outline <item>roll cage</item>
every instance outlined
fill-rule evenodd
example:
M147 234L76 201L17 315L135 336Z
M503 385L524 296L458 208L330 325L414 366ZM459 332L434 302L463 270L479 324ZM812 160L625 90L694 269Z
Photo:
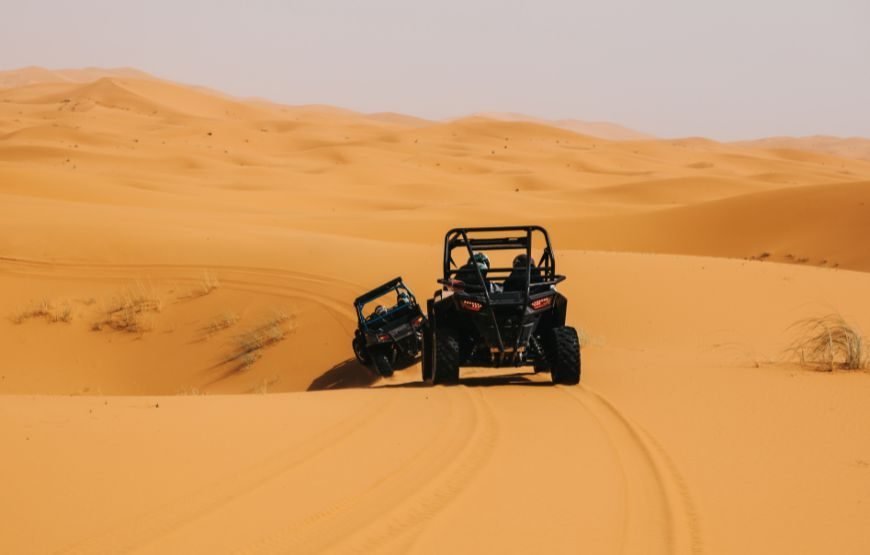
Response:
M440 284L450 287L456 286L455 276L461 269L453 259L453 250L464 247L469 259L477 252L508 250L517 250L524 251L528 259L533 262L532 253L533 235L541 234L545 244L542 255L535 265L536 273L535 285L555 285L566 278L556 273L556 263L548 233L542 226L504 226L497 227L453 228L445 236L443 266L443 278L438 280ZM482 292L488 297L487 287L480 285L489 282L503 282L516 268L493 267L488 269L485 277L479 268L475 268L479 280L478 284L463 284L468 292ZM525 297L527 302L532 283L532 266L526 267L525 286ZM473 237L481 233L514 233L519 235L490 237Z
M443 260L443 277L436 281L446 289L453 290L461 290L466 294L483 297L485 301L485 310L489 313L501 357L505 355L505 346L502 332L494 309L493 296L506 297L503 293L491 292L488 283L504 282L516 268L494 267L489 268L485 277L477 264L473 265L478 280L476 284L464 283L457 280L456 275L461 269L454 260L453 253L455 249L464 249L470 261L477 252L516 250L525 252L529 261L535 261L532 257L532 244L535 235L541 235L545 244L542 254L536 265L534 285L536 289L543 287L550 289L557 284L565 280L565 276L556 273L556 262L548 232L542 226L530 225L528 226L512 226L456 228L450 230L445 234ZM521 298L515 301L505 298L499 298L499 305L515 305L524 309L529 306L532 290L532 264L526 266ZM482 238L474 235L487 234Z
M359 328L366 333L370 328L388 322L394 316L407 309L408 305L400 305L389 308L385 314L380 316L374 316L367 320L362 311L366 305L394 291L398 293L400 291L407 293L411 301L411 306L416 306L417 302L415 297L411 290L404 284L401 277L397 277L389 281L363 295L357 297L354 301L354 306L357 312Z

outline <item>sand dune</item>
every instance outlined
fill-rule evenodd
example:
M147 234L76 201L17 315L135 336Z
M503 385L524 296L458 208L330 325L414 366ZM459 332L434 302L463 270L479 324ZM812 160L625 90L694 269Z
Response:
M0 88L7 88L44 83L70 82L77 83L85 83L108 77L144 79L152 79L153 77L146 73L133 68L92 68L51 70L40 67L33 66L14 70L0 71Z
M475 115L487 118L503 121L521 121L557 127L581 134L609 140L643 140L654 139L654 136L644 133L610 122L594 122L570 119L549 120L517 113L501 112L483 112Z
M870 251L854 248L859 239L870 233L870 181L791 188L737 196L643 214L588 220L575 224L570 233L573 245L593 249L619 250L627 249L645 252L669 252L700 255L709 254L739 258L760 257L773 261L848 268L870 271Z
M794 321L838 312L859 328L868 329L870 162L831 153L725 144L699 138L676 140L607 140L540 121L482 116L436 123L398 114L363 114L326 106L289 106L230 97L129 72L49 72L33 69L2 73L0 98L0 439L6 447L0 510L0 553L382 552L865 553L868 536L868 374L808 372L786 350L794 339ZM585 334L583 386L550 387L539 376L472 369L460 387L421 387L416 365L382 381L354 361L349 343L356 322L349 303L362 291L401 273L422 299L435 290L443 232L452 225L540 223L550 228L570 305L569 317Z
M865 160L870 160L870 139L858 137L845 138L826 136L813 136L809 137L773 137L750 141L745 141L734 143L742 146L772 150L792 150L823 153L841 157Z

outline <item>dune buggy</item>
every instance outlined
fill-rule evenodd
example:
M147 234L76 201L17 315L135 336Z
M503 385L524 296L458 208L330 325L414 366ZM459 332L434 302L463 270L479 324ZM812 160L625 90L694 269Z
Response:
M403 282L400 276L358 297L354 302L354 307L358 317L358 327L352 342L353 351L360 363L373 368L382 376L392 376L394 368L408 366L414 363L420 355L426 319L412 292ZM377 304L375 310L367 311L366 306Z
M437 281L442 286L427 303L428 325L424 336L423 359L423 380L434 383L456 383L462 366L512 367L533 366L536 372L550 372L554 384L577 384L581 375L580 345L576 329L566 325L567 300L555 287L566 278L556 273L556 261L547 231L539 226L453 228L445 235L443 257L443 277ZM515 255L508 264L490 266L488 255L498 258ZM533 259L533 239L544 241L540 259ZM461 266L454 259L455 254L468 262Z

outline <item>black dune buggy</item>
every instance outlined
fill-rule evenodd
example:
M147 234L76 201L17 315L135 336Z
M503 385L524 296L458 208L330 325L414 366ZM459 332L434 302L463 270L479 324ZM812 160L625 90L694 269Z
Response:
M392 376L394 368L408 366L414 363L419 356L422 348L423 335L422 331L426 324L426 319L413 294L403 282L400 276L357 298L353 303L358 317L358 326L352 344L357 360L366 366L373 367L382 376ZM374 304L383 297L395 296L382 301L388 305L380 304L366 316L364 311L367 305Z
M565 277L556 273L556 262L547 231L539 226L453 228L446 234L444 243L442 288L427 302L428 324L424 339L423 380L432 383L457 383L462 366L491 367L513 367L532 366L536 372L550 372L552 381L557 384L578 384L581 376L580 344L575 328L566 325L567 298L554 289ZM504 258L498 251L511 251L516 256L509 266L490 267L485 253ZM533 257L533 238L543 241L543 249L537 263ZM454 259L454 254L469 261L461 267Z

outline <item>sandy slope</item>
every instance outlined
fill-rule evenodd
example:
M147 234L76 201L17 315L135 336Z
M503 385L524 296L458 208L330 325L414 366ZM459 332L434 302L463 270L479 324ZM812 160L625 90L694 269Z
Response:
M750 141L743 141L734 143L743 146L772 150L791 150L824 153L847 158L870 160L870 139L859 137L846 138L827 136L810 136L808 137L773 137Z
M655 212L585 220L573 224L572 237L585 246L600 249L628 249L647 252L675 252L701 255L712 252L732 257L762 256L769 260L834 267L848 267L870 272L870 259L865 252L854 248L860 241L856 238L870 236L870 182L818 185L733 196Z
M653 136L610 122L593 122L574 119L549 120L516 113L492 112L484 112L476 115L492 119L504 121L520 121L536 123L552 126L582 134L609 140L642 140L653 139Z
M140 76L99 75L97 80L58 78L37 84L23 71L20 85L0 91L0 341L0 439L7 448L1 471L0 552L365 552L816 553L865 553L869 544L870 454L866 437L868 374L814 373L785 362L792 322L833 311L870 330L870 275L866 244L870 163L823 154L753 149L703 140L611 142L532 122L469 118L438 124L394 114L362 114L321 106L295 107L239 100ZM587 335L583 387L554 389L533 376L472 371L462 387L422 388L415 367L379 381L352 360L350 302L359 292L401 273L422 298L434 289L443 232L454 224L538 222L551 228L571 307L568 318ZM277 329L281 338L248 364L238 355L240 337ZM741 260L769 251L765 262ZM141 329L114 330L122 320Z

